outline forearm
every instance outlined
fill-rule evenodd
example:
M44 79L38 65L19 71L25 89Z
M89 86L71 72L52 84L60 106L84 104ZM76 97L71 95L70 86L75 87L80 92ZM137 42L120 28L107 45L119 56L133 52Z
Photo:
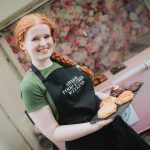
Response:
M69 125L65 125L59 126L56 128L54 133L53 134L53 138L55 142L68 141L69 141L80 138L81 137L85 136L98 130L102 128L103 126L104 125L100 125L94 124L94 125L89 123L88 121L87 123L77 124Z
M55 143L57 142L68 141L80 138L81 137L85 136L96 131L100 129L104 126L108 124L113 121L112 119L104 120L97 122L99 123L93 124L88 123L90 122L77 124L67 125L59 125L53 116L52 112L47 104L46 106L45 106L38 110L29 114L32 119L35 123L36 125L45 136L49 139Z

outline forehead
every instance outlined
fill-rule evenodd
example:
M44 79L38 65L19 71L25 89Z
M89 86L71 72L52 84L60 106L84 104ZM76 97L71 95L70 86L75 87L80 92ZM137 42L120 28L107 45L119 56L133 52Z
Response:
M46 34L50 34L50 29L48 25L44 24L39 24L32 26L27 32L27 37L28 35L32 36L31 35L35 36L38 35L36 36L43 34L41 35Z

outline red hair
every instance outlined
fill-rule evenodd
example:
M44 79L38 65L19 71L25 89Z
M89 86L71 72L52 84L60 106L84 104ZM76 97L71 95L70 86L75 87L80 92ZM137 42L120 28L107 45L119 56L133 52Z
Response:
M30 14L28 15L27 15L23 17L17 22L14 32L14 34L16 41L17 46L21 49L20 47L20 43L24 41L25 39L25 35L28 30L28 29L37 24L42 23L40 24L45 24L49 26L53 39L54 41L55 31L55 26L53 22L48 18L45 16L41 14ZM59 63L70 66L71 67L77 66L77 63L71 59L67 57L61 55L57 52L53 52L51 56L51 58L53 61L57 61ZM80 66L80 68L81 70L89 75L94 82L94 75L92 71L85 66Z
M28 29L37 24L44 24L48 25L51 30L51 34L54 40L54 29L55 27L53 22L45 16L41 14L30 14L28 15L27 15L23 17L17 22L14 32L14 34L17 46L20 48L20 46L19 46L21 42L23 42L25 39L25 35L28 30Z

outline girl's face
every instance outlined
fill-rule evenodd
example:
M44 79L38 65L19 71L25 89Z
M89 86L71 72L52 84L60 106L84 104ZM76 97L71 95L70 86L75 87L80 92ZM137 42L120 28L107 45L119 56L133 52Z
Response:
M20 48L21 48L29 53L30 57L31 57L32 61L43 61L50 58L50 57L52 53L54 44L53 39L51 35L50 29L48 25L44 24L37 24L37 25L30 27L25 36L25 40L20 44Z

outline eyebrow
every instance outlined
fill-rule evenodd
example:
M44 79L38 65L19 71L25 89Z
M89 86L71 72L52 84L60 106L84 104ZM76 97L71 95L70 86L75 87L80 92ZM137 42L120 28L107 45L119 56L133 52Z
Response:
M41 35L36 35L32 37L32 39L35 38L37 38L41 36ZM51 34L47 34L47 33L43 35L42 36L51 36Z
M31 38L40 37L41 35L36 35ZM43 35L42 36L51 36L51 34L45 34Z

